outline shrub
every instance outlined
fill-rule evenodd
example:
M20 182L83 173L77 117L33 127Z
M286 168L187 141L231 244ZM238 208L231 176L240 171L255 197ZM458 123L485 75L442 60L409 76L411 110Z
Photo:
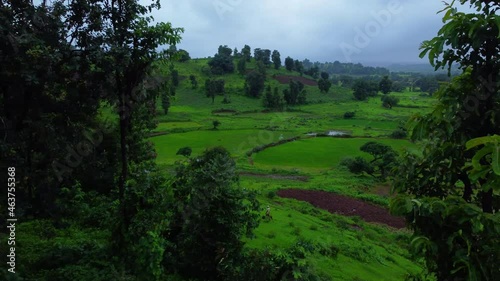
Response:
M355 116L355 112L345 112L343 116L345 120L346 119L350 119L354 117Z
M392 138L399 139L403 139L407 137L407 131L403 129L398 128L391 133L390 137Z
M272 199L276 197L276 192L274 191L270 191L267 193L267 197L270 199Z

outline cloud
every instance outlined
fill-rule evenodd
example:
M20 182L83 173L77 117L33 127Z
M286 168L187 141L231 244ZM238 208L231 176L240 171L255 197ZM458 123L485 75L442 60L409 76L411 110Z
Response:
M176 27L185 27L185 32L179 47L187 50L194 57L206 57L215 54L219 45L226 45L240 49L246 44L254 48L278 49L283 57L290 56L297 59L309 59L313 61L350 61L368 64L380 64L425 62L418 58L420 43L435 36L442 25L441 16L435 13L444 7L440 1L378 0L362 0L358 1L342 0L259 0L252 1L236 0L169 0L161 1L162 9L153 13L156 21L169 21ZM356 45L356 39L359 34L359 30L363 31L369 40L368 44ZM356 51L348 58L341 46L352 45ZM388 13L390 17L387 21L379 19Z

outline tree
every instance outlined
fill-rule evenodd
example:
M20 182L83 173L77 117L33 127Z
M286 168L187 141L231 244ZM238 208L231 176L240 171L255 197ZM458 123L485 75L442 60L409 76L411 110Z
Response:
M351 158L347 158L342 161L340 165L346 166L351 173L360 174L364 172L372 176L377 177L382 180L386 179L386 177L390 175L390 171L394 166L396 162L396 158L397 154L391 147L380 143L374 142L368 142L359 148L362 151L368 153L374 158L369 162L362 157Z
M176 153L176 155L181 155L187 158L189 158L192 152L192 151L191 147L183 147L179 149Z
M213 128L215 131L218 127L219 126L221 125L221 122L217 120L215 120L212 122Z
M329 74L326 72L321 72L321 79L326 80L330 79L329 78Z
M164 111L164 114L167 115L168 113L169 108L171 104L170 101L170 89L169 87L169 91L163 91L161 95L161 104Z
M500 175L498 157L498 137L500 133L498 116L494 113L500 111L499 97L500 63L497 55L500 51L500 43L497 14L500 6L497 1L460 0L461 3L469 3L475 12L470 14L459 12L452 4L445 4L443 20L444 24L436 37L423 43L421 57L427 55L431 64L437 69L447 67L449 72L455 63L463 73L436 92L437 103L431 113L413 118L409 130L411 139L422 143L423 147L420 152L404 152L397 169L392 189L400 195L391 200L391 208L394 213L406 216L409 227L413 230L412 253L425 259L427 270L435 275L438 280L495 280L500 273L500 232L498 228L500 204L498 190Z
M245 45L242 50L241 54L243 58L245 58L247 62L250 62L251 58L251 50L250 46L246 45Z
M295 71L299 72L302 77L304 70L304 68L302 64L299 60L295 60L294 63L294 67Z
M245 75L246 73L246 62L247 62L245 57L241 57L238 61L237 67L238 71L239 74L241 75Z
M218 54L221 56L227 57L231 57L232 53L232 49L230 48L226 45L222 46L221 44L218 48Z
M405 89L405 87L403 83L399 81L394 81L391 88L391 91L396 92L403 92Z
M177 70L173 69L171 71L171 81L173 86L176 87L179 85L179 75Z
M361 100L359 101L365 100L368 98L369 94L369 86L367 82L365 80L361 79L357 79L354 83L352 87L353 91L353 94L356 100Z
M294 60L290 57L288 56L285 60L285 67L287 71L291 71L294 70L295 64L294 65Z
M270 109L275 107L274 103L272 90L270 85L269 84L266 88L266 92L263 98L263 105L265 108L269 108Z
M191 74L189 77L192 87L192 89L196 89L198 87L198 83L195 75Z
M263 91L265 86L265 76L260 73L256 71L253 71L246 75L245 83L244 87L246 95L251 96L249 97L259 98Z
M231 55L233 50L226 45L222 46L221 44L218 49L218 53L214 55L214 56L208 63L209 66L212 74L218 75L222 75L228 73L233 73L235 68L234 67L233 59Z
M384 76L379 83L379 89L382 93L386 95L387 94L391 92L393 82L390 80L388 76Z
M179 62L185 62L190 60L191 58L189 54L186 50L180 49L177 52L177 54Z
M234 58L238 58L241 57L241 54L239 53L237 48L235 47L233 51L233 56Z
M309 75L315 79L317 79L319 74L319 68L318 66L314 66L310 68L304 72L307 75ZM329 74L325 72L327 75ZM328 78L329 77L325 78L328 79Z
M175 204L175 215L167 239L172 242L172 257L169 261L171 267L185 277L196 278L203 280L216 280L219 274L219 263L223 261L237 260L243 248L242 236L252 236L252 232L258 225L258 216L257 212L259 205L254 194L239 187L239 181L235 163L228 151L221 147L217 147L208 150L185 165L178 166L176 170L176 179L173 185Z
M277 71L281 66L281 62L280 53L276 50L274 50L272 54L272 59L274 66L274 67Z
M261 61L266 67L270 65L271 63L270 59L271 53L272 52L268 49L263 49L257 48L255 49L254 50L254 57L256 61Z
M328 93L328 92L332 85L330 81L322 78L318 80L318 87L321 92Z
M304 85L302 82L298 81L291 80L289 83L289 89L285 89L283 92L284 99L287 105L295 105L306 104L306 90L304 89Z
M214 102L216 94L217 95L226 93L225 92L225 81L221 79L216 80L214 79L207 79L205 82L205 90L206 96L211 98L212 100L212 105Z
M415 80L415 85L419 87L422 92L427 92L431 97L439 88L439 84L435 77L431 76L425 76L420 79L416 81Z
M389 107L387 108L392 109L393 106L397 106L397 105L399 102L399 98L389 95L385 95L381 97L381 100L384 107Z

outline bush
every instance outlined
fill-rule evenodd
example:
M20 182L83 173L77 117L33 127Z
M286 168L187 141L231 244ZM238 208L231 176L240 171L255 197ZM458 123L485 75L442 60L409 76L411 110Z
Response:
M343 116L345 120L346 119L350 119L354 117L355 116L355 112L345 112Z
M393 107L398 105L399 101L400 100L396 97L388 95L383 95L381 99L382 102L384 107L387 107L391 109Z
M270 199L272 199L276 197L276 192L274 191L270 191L267 193L267 197Z
M392 138L399 139L403 139L407 137L407 131L403 129L399 128L398 128L391 133L390 137Z

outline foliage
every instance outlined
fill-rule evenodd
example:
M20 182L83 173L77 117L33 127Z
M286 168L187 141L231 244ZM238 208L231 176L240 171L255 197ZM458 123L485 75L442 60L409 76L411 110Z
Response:
M216 79L218 80L212 79L207 79L205 82L205 92L206 96L211 98L212 100L212 104L214 103L215 97L216 95L225 93L225 81L221 79Z
M241 53L242 57L246 59L247 62L250 62L251 58L251 50L250 46L246 45L242 48L242 49Z
M500 203L498 191L498 176L495 166L497 162L495 158L499 118L499 82L500 62L495 56L500 51L499 20L497 13L500 7L496 1L460 0L462 4L469 3L476 13L457 12L453 2L445 5L443 19L444 25L436 37L423 43L421 57L427 55L435 69L448 67L449 72L453 64L457 64L464 73L437 91L436 95L438 102L432 113L422 116L415 116L410 124L411 139L422 142L423 148L421 153L406 152L397 171L393 189L400 194L391 204L392 211L406 216L409 225L414 231L412 246L414 254L424 258L429 272L434 273L438 280L493 280L499 276L499 217Z
M274 50L272 54L272 61L274 65L274 67L277 71L281 66L281 60L279 51L275 50Z
M406 130L403 128L398 128L391 133L390 137L393 138L398 139L402 139L407 138L408 134Z
M344 119L350 119L354 118L355 114L355 112L345 112L343 116Z
M302 76L304 72L304 68L303 64L299 60L295 60L294 63L294 70L300 73L300 76Z
M221 122L217 120L213 120L212 125L213 125L213 129L216 130L218 127L219 126L221 125Z
M305 87L303 83L299 81L291 80L289 83L289 89L285 89L283 92L284 99L287 105L291 106L296 105L306 104L306 90L303 88Z
M293 58L292 58L288 56L285 60L285 67L287 71L291 71L295 69L295 66Z
M255 48L254 51L254 57L256 62L262 62L266 67L270 65L271 64L270 55L271 57L271 52L269 49L265 49Z
M198 83L195 75L191 74L189 77L191 83L192 89L197 89L198 85Z
M391 91L393 82L390 80L388 76L385 76L380 80L379 85L379 90L385 95L389 94Z
M162 91L161 96L161 104L165 115L168 114L169 109L171 104L170 99L170 91ZM170 87L169 88L170 90Z
M322 78L318 80L318 87L321 92L328 93L332 85L330 81L327 79Z
M258 98L259 98L263 91L265 86L265 75L262 74L257 71L253 71L248 74L247 74L244 87L245 91L246 94L251 97Z
M191 156L192 151L191 147L187 147L189 146L180 148L179 149L176 154L176 155L180 155L184 156L188 158Z
M380 179L384 179L391 174L391 171L395 164L397 154L390 146L383 144L375 142L368 142L359 148L362 151L368 153L374 158L369 162L362 157L357 157L353 159L349 158L344 159L340 164L347 167L349 171L356 174L360 174L364 172L372 176L376 176L377 173Z
M397 106L399 102L399 98L396 97L391 95L385 95L381 97L381 100L384 107L389 107L387 108L392 109L392 107Z
M239 59L237 65L237 69L239 74L241 75L245 75L246 71L246 58L243 57Z
M322 249L321 247L305 240L298 240L294 245L287 249L278 251L269 249L260 250L249 250L245 251L243 257L235 261L226 261L221 264L224 274L224 280L240 280L244 281L257 280L267 281L282 280L290 281L294 280L315 281L324 279L320 278L311 270L311 266L306 260L306 258Z
M352 87L353 91L353 94L356 100L361 100L359 101L365 100L370 96L371 96L375 95L377 90L374 90L372 85L370 85L370 83L363 79L357 79L354 83Z
M218 75L222 75L228 73L233 73L234 71L234 65L233 60L231 55L232 51L229 47L220 45L222 46L219 46L218 53L214 55L214 56L208 63L209 66L212 74Z
M259 204L255 199L253 193L239 187L235 163L224 148L218 147L206 151L200 156L193 158L188 165L177 166L176 179L173 185L175 201L174 211L175 215L167 239L177 245L172 249L172 258L166 261L169 267L173 267L184 276L194 278L213 280L219 275L221 262L239 258L243 245L240 239L243 235L251 235L253 230L258 224L257 220Z

